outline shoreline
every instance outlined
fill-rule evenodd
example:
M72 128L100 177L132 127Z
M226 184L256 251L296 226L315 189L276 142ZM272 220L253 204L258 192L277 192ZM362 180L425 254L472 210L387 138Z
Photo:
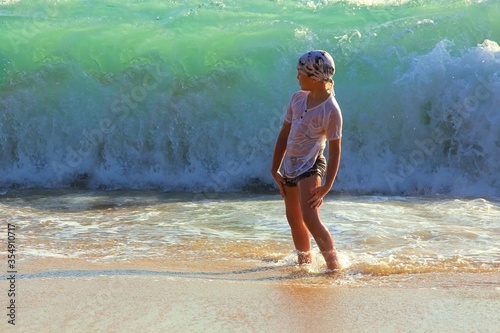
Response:
M0 279L0 303L4 308L4 320L0 324L1 332L74 332L277 332L495 332L500 325L500 273L496 248L497 206L480 200L469 202L430 203L429 209L421 209L421 200L389 202L384 198L354 201L340 200L341 206L326 201L324 211L336 221L332 226L346 260L345 270L335 273L327 272L320 254L310 265L298 266L281 205L278 196L240 196L226 199L245 203L241 205L216 200L194 204L175 195L139 192L103 195L95 192L58 195L42 193L4 200L4 219L18 228L13 236L16 240L15 278ZM7 323L10 300L15 301L15 327ZM464 242L469 242L470 251L461 252ZM7 296L13 282L16 295ZM456 214L462 214L463 219L456 221Z
M498 329L500 308L500 273L438 273L399 277L375 277L370 283L361 285L338 285L325 283L324 276L316 277L321 283L309 283L303 279L280 280L276 279L251 280L240 276L229 279L218 279L214 277L141 270L120 275L120 270L79 270L80 274L68 275L42 275L18 279L16 332L52 332L64 328L63 332L134 332L138 330L153 332L300 332L308 331L323 332L477 332L493 332ZM1 289L5 290L7 280L0 282ZM9 329L5 320L0 326ZM249 271L248 275L259 273Z

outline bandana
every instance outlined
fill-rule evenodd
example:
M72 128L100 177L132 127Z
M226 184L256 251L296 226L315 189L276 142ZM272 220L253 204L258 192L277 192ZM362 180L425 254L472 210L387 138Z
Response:
M331 82L333 76L335 72L335 66L334 61L330 54L325 51L321 50L316 50L304 54L300 58L297 65L297 69L301 71L310 77L318 81L327 82Z

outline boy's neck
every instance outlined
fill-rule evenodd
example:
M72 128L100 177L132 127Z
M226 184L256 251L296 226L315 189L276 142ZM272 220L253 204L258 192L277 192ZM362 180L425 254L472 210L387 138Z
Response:
M312 108L322 103L329 98L331 94L328 90L324 89L318 89L316 90L310 90L309 93L307 100L307 109Z

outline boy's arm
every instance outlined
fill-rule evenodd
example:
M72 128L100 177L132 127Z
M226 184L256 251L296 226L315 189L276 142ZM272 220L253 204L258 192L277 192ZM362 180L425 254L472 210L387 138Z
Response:
M285 193L283 188L285 181L280 173L280 169L286 150L288 137L291 127L291 123L284 121L280 132L277 139L273 156L271 171L273 177L279 186L281 195L284 197Z
M340 164L341 150L341 137L339 139L328 141L328 153L327 170L325 179L324 186L327 190L327 193L331 189L336 178Z
M328 157L326 174L324 184L318 187L311 190L311 197L308 201L312 208L317 208L321 205L323 197L329 192L332 187L338 172L339 167L340 163L341 149L341 137L339 139L328 141Z

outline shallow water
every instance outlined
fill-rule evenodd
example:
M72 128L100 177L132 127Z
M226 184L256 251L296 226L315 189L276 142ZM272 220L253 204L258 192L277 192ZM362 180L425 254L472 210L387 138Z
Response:
M262 279L298 279L324 275L327 271L324 261L315 247L313 264L298 267L281 199L277 194L214 194L211 199L198 200L201 196L193 194L138 191L90 192L59 190L26 190L6 193L0 197L0 220L15 225L20 265L26 274L37 271L84 269L93 266L107 269L124 268L148 268L162 273L167 265L201 278L213 278L219 276ZM473 273L500 272L500 204L497 200L454 198L356 196L339 196L329 195L321 208L322 219L334 236L343 267L335 282L357 282L373 276L398 276L402 274L451 272Z

